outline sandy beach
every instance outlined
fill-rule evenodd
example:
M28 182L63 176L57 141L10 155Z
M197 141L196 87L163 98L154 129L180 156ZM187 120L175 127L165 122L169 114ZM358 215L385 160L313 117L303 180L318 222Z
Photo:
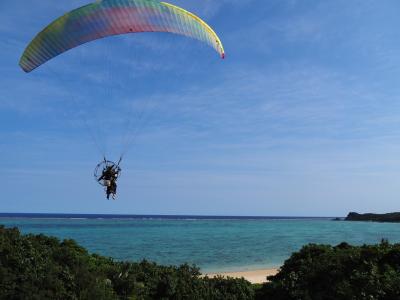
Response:
M274 275L278 272L278 268L269 268L271 269L266 269L252 270L244 271L228 272L214 273L204 274L210 277L214 277L219 275L225 277L229 276L230 277L239 278L243 277L244 278L252 283L262 283L267 281L266 277L272 275Z

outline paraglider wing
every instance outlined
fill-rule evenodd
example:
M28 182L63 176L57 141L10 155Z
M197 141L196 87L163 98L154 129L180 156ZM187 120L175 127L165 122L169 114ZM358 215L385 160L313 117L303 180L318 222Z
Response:
M173 5L155 0L100 0L72 11L57 19L49 25L34 38L25 50L20 60L20 66L25 72L29 72L62 53L87 42L113 35L142 32L168 32L188 36L204 42L211 46L224 58L224 51L221 41L209 25L193 14L183 9Z

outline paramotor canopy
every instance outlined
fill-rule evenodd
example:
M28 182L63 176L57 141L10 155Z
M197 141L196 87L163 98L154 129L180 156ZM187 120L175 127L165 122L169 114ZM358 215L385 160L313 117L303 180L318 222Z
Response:
M113 35L142 32L168 32L183 35L200 40L212 46L223 59L225 55L223 45L213 29L197 16L177 6L155 0L99 0L93 3L74 10L57 19L40 32L31 42L25 50L20 60L20 66L26 72L30 72L53 58L73 48L88 42Z
M28 73L39 67L48 61L65 52L86 43L111 36L131 33L148 32L167 32L187 36L201 41L212 47L224 58L225 54L221 41L212 28L197 16L177 6L156 0L97 0L97 1L69 12L55 20L40 32L36 36L26 48L19 62L21 68ZM121 173L120 165L122 158L133 140L134 134L130 134L126 136L126 144L117 164L106 159L97 165L94 174L95 180L105 188L107 198L111 197L115 199L117 188L117 180ZM104 89L104 103L112 103L111 91L107 85L97 85L96 91ZM85 121L94 143L98 146L97 140L90 127L89 122ZM98 62L107 66L106 58ZM110 118L108 113L103 119L104 123ZM105 158L105 152L99 148ZM129 120L127 128L131 128ZM77 102L74 96L70 97ZM88 88L90 92L95 91ZM111 74L108 69L107 74Z

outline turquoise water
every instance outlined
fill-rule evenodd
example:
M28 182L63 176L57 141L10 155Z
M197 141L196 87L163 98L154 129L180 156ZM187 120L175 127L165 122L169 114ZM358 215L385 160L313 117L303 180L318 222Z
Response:
M309 243L322 243L337 244L343 241L353 244L376 243L385 238L392 242L400 242L400 224L361 222L350 222L325 220L303 219L278 220L274 219L252 220L239 220L157 219L40 219L18 218L1 218L0 223L8 227L17 226L24 233L42 233L60 238L72 238L91 251L118 259L138 261L143 258L163 264L180 264L186 262L197 265L205 272L239 270L274 267L279 266L289 257L292 252L300 249L302 245Z

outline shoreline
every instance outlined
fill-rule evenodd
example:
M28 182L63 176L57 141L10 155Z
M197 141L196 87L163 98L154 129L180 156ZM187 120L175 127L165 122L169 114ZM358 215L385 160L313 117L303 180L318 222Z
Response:
M257 269L242 271L219 272L214 272L206 273L205 272L203 276L207 276L212 278L218 276L229 277L238 278L242 278L242 277L248 281L254 284L258 284L262 283L267 282L267 281L266 277L269 276L277 274L279 270L279 268L266 268L262 269Z

